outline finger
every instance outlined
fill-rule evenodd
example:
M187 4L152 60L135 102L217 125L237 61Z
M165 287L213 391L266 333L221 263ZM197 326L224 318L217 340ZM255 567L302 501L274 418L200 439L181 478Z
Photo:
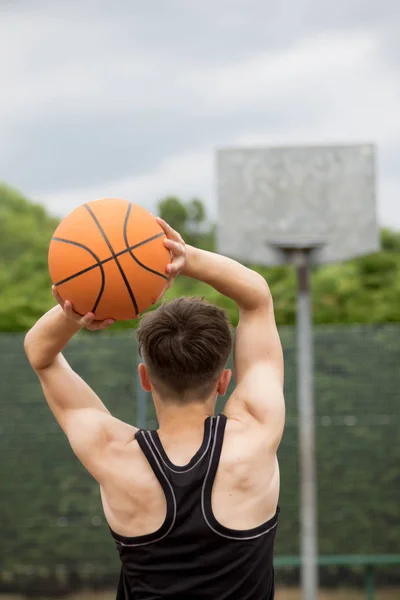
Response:
M81 322L82 326L87 327L92 324L95 318L95 314L90 312L86 314L80 319L80 324Z
M182 239L178 232L177 232L167 223L162 219L160 217L156 217L156 219L159 224L163 229L167 236L170 240L179 241Z
M185 248L183 244L173 240L166 238L164 241L165 246L169 249L171 250L174 255L181 255L185 253Z
M173 275L177 273L181 270L184 265L184 258L182 257L167 266L167 273Z
M69 300L65 301L63 305L64 311L67 315L68 316L72 318L75 318L76 314L73 309L72 304ZM81 318L80 316L79 318Z
M77 323L81 322L82 318L82 314L79 313L75 311L71 302L67 300L67 301L64 302L63 309L66 315L71 319L77 322Z
M106 328L110 326L115 323L115 320L111 319L106 319L108 320L98 321L93 321L88 327L88 329L93 330L101 330Z
M53 297L58 303L61 306L63 306L64 302L60 296L57 290L56 286L53 285L51 289L52 289L52 293Z
M109 319L99 322L99 329L104 329L108 327L109 327L115 323L116 322L112 319Z

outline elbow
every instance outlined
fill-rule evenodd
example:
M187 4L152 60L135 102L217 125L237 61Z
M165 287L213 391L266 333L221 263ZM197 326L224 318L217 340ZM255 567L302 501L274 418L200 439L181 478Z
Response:
M254 287L252 297L253 310L262 309L269 307L272 303L272 297L270 289L268 284L264 277L258 273L254 272Z
M30 362L30 360L32 351L31 338L31 331L28 331L25 336L24 339L24 350L27 357Z
M46 370L55 364L58 359L58 355L54 356L49 354L45 346L44 347L40 340L35 339L30 330L25 336L24 341L24 349L28 360L33 370L38 374Z
M241 302L238 302L240 310L252 312L264 311L270 309L273 305L270 289L265 279L259 274L253 271L252 276L246 283L244 296Z
M271 294L269 286L266 280L261 274L257 273L255 273L257 278L260 291L260 292L263 296L264 300L267 300L271 298Z
M41 370L47 366L41 363L43 363L40 356L40 352L38 352L38 345L32 337L31 330L25 335L24 342L24 347L25 353L29 362L31 366L36 372Z
M28 360L32 367L35 369L36 360L34 346L35 346L33 340L32 341L31 331L27 331L29 332L25 335L24 342L24 350Z

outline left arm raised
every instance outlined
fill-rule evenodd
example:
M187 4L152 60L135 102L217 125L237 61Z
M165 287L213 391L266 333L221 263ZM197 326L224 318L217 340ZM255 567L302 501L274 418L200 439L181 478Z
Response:
M40 319L26 335L24 346L29 361L37 375L50 408L67 437L74 452L91 474L98 480L101 476L101 467L103 455L110 442L117 439L131 441L135 428L114 418L98 396L70 366L61 352L70 340L85 324L83 320L76 322L68 317L61 306L55 306Z

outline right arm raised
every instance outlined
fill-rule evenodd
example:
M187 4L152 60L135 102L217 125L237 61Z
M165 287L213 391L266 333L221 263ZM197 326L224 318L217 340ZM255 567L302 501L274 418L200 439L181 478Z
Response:
M283 430L285 414L283 391L283 376L284 372L282 348L275 321L272 297L268 285L262 276L229 258L185 245L181 237L164 222L159 220L167 235L166 245L175 257L173 263L168 269L173 278L179 271L185 275L205 282L237 303L240 313L239 322L236 332L234 357L236 382L237 386L226 405L225 414L231 418L242 419L248 417L268 426L270 443L276 448L279 444Z
M268 426L275 441L279 444L283 429L284 421L283 377L284 373L283 356L281 344L275 321L272 297L268 285L261 275L233 260L220 255L193 248L188 246L186 264L182 271L184 275L203 281L236 302L239 308L239 323L236 331L234 357L236 388L226 405L225 412L230 418L242 418L245 414Z

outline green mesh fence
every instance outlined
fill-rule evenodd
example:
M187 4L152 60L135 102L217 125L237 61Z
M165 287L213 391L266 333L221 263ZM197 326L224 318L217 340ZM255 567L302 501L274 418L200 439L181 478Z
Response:
M2 590L32 590L33 580L45 594L46 589L69 589L82 581L101 586L115 583L118 573L117 554L102 513L98 487L76 459L43 399L40 387L25 358L22 335L0 335L1 374L0 385L0 584ZM394 324L380 327L319 327L314 331L319 534L319 554L397 554L400 547L399 509L400 487L400 326ZM65 354L72 365L97 392L115 416L133 423L137 416L136 341L132 332L82 335L71 342ZM281 469L281 516L276 545L276 556L299 555L298 489L299 485L296 391L296 347L294 329L281 330L286 362L287 425L279 454ZM357 568L332 567L324 569L323 580L328 583L361 580ZM392 582L400 578L398 567L382 571L382 578ZM156 419L152 404L147 402L147 425L156 427ZM293 572L282 571L281 576L293 581Z

